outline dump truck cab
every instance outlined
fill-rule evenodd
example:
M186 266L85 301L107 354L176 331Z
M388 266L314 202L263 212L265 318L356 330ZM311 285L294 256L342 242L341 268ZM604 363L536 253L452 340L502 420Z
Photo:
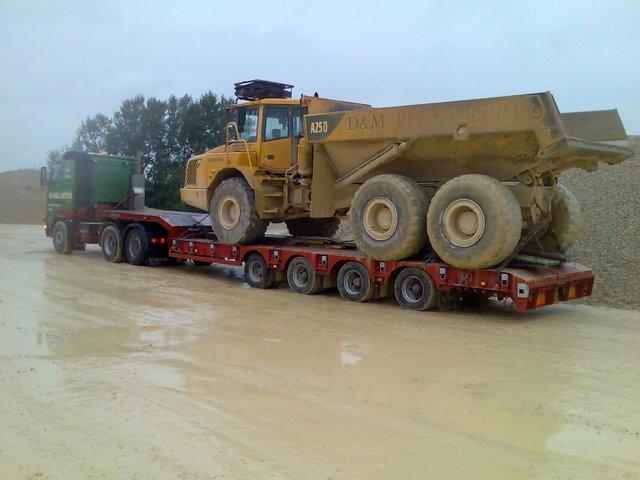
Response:
M256 168L276 173L284 173L296 164L297 145L299 138L303 135L301 106L299 101L288 99L264 99L247 102L234 107L237 127L240 140L250 145L257 152L257 159ZM234 140L234 133L232 129L230 138Z
M225 144L216 147L202 154L191 157L187 164L184 187L180 190L183 202L205 210L209 209L213 191L223 181L233 177L242 178L253 188L259 187L266 177L282 178L293 170L297 164L299 139L303 136L301 101L291 99L291 85L259 80L236 83L236 95L239 102L229 108L233 112L234 120L226 125ZM262 214L269 215L266 211L269 205L263 205Z

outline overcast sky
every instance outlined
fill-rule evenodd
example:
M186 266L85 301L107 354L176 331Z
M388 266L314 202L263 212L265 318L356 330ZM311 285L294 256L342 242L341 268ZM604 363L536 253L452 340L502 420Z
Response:
M43 165L48 151L70 144L82 119L98 112L111 114L123 99L139 94L164 98L173 93L198 95L207 90L232 95L234 82L254 78L263 78L295 84L294 94L319 92L322 96L367 102L379 106L433 102L551 90L562 111L618 108L629 134L640 134L640 1L515 1L364 1L220 2L52 1L0 0L0 171Z

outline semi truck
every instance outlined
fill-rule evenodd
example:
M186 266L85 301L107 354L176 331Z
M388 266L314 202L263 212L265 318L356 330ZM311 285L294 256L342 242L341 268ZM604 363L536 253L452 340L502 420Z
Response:
M579 235L582 218L579 204L569 190L558 185L559 174L571 167L594 171L600 162L615 164L633 156L624 127L616 110L561 113L549 92L449 102L380 108L361 103L326 99L315 95L292 99L292 85L258 80L234 84L238 102L232 107L236 120L227 125L225 144L188 159L181 196L184 203L209 212L213 231L220 242L231 244L248 244L263 236L269 222L285 222L291 235L330 235L337 230L340 218L349 215L357 248L376 260L401 260L432 250L449 265L462 268L486 268L502 264L516 249L535 254L564 254Z
M432 251L399 260L378 260L359 249L352 242L336 241L324 236L264 235L250 243L229 243L218 238L212 229L209 214L160 210L144 207L144 191L139 159L96 153L69 151L59 160L41 169L41 182L48 192L44 234L51 237L56 253L67 254L83 250L89 244L99 245L104 259L115 264L126 262L136 266L177 264L188 261L201 265L244 267L244 280L253 288L272 288L284 283L294 292L308 295L335 288L345 300L363 302L392 296L404 308L414 310L453 309L463 301L494 297L511 301L514 309L521 311L590 296L594 279L592 270L582 265L544 257L515 254L500 267L477 269L456 267L445 262Z

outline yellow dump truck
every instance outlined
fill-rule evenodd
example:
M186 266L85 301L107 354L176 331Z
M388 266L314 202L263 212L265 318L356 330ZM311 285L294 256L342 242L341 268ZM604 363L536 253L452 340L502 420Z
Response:
M591 171L597 169L598 162L618 163L634 155L617 110L560 113L550 92L451 102L380 108L364 104L307 96L291 99L292 85L255 80L236 84L235 121L227 124L225 144L189 159L181 195L183 202L209 212L213 230L219 240L226 243L251 243L264 233L269 222L285 221L292 236L332 236L339 224L339 218L349 214L355 241L359 249L377 260L395 260L415 256L429 245L443 261L462 268L485 268L500 264L516 250L525 249L542 253L563 253L578 237L581 220L580 208L572 194L556 182L561 171L576 167Z

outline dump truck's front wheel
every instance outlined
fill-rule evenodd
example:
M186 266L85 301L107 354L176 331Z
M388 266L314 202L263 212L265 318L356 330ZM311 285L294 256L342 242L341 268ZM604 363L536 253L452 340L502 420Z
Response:
M338 229L340 225L340 219L336 217L329 218L303 218L286 220L286 224L289 232L292 236L307 236L332 237Z
M417 253L426 243L426 221L427 199L420 187L415 181L401 175L383 174L372 178L365 182L356 193L351 210L354 240L359 249L377 260L397 260L409 257Z
M458 268L485 268L497 265L512 253L519 241L522 233L522 215L518 201L509 188L496 179L484 175L468 174L450 180L440 187L430 202L427 217L427 230L432 249L446 262Z
M221 242L229 244L239 244L250 243L265 233L268 224L266 220L261 219L256 209L254 192L243 178L233 177L222 182L215 190L210 207L210 215L212 228L216 236Z

